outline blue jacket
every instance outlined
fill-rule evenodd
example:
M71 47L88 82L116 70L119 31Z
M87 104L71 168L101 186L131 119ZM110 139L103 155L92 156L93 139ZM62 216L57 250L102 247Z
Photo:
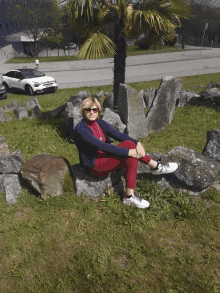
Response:
M86 173L90 173L91 170L95 163L95 159L97 155L97 150L105 152L110 155L114 156L127 157L129 151L127 148L119 147L110 144L110 137L120 142L127 140L132 140L136 145L138 142L137 140L133 139L127 135L116 130L106 122L101 119L96 120L104 132L106 139L106 143L100 140L94 136L92 131L87 125L83 119L76 125L75 130L73 135L73 139L77 147L79 154L80 163L85 169Z

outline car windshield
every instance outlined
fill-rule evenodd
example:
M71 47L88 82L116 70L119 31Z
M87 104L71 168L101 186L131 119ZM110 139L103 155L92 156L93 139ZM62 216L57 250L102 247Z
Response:
M23 74L24 78L30 78L43 77L44 75L43 73L37 70L33 69L19 69L19 71Z

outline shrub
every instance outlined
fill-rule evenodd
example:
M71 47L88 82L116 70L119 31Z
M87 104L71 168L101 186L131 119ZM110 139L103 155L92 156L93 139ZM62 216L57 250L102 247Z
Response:
M174 36L174 38L169 40L165 40L164 43L166 46L174 46L176 44L177 40L176 36Z
M137 44L138 44L139 49L149 49L151 47L152 43L151 39L147 36L146 36L142 37L142 38L138 40Z

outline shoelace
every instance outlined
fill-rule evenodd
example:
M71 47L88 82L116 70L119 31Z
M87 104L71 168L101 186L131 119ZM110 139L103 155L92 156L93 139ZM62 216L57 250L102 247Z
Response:
M161 162L160 163L161 159L161 158L157 160L159 161L157 161L159 165L161 165L163 167L167 167L168 168L169 167L169 163L165 163ZM159 167L159 166L158 165L158 167Z
M133 193L133 197L139 201L140 202L141 202L141 198L138 196L134 194Z

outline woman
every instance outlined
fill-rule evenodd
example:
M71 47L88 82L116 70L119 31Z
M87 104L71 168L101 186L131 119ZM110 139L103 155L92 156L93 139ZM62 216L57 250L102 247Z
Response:
M166 164L152 160L150 156L146 155L143 147L141 143L125 134L116 130L106 122L98 117L102 114L102 109L98 100L93 97L88 97L82 103L81 108L81 112L84 118L76 125L73 138L77 147L79 154L80 164L84 167L86 172L98 176L103 176L107 175L114 170L120 168L124 168L125 170L126 193L123 198L123 203L130 205L132 204L140 208L145 208L149 207L149 202L139 197L134 194L134 189L136 186L136 180L138 161L139 161L150 166L152 174L159 175L174 172L179 166L175 163ZM117 146L111 145L109 137L110 137L120 142Z

